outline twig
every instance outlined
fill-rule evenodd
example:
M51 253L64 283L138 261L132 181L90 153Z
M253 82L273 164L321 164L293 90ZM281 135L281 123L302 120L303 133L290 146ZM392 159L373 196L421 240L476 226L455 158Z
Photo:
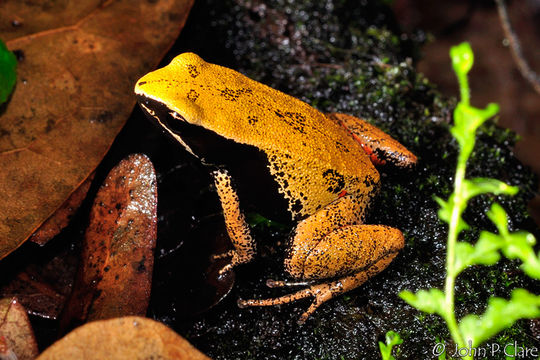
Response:
M509 42L511 49L511 53L523 77L532 85L536 92L540 94L540 78L530 67L525 59L521 50L521 46L518 38L511 26L509 19L508 14L504 0L495 0L497 7L500 19L505 35Z

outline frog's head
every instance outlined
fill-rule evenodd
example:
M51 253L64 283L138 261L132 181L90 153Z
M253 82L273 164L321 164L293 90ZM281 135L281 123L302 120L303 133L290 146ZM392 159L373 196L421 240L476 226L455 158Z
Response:
M152 120L163 128L192 154L198 157L198 153L191 143L197 137L203 135L197 134L199 130L204 131L205 126L203 122L204 117L204 107L200 106L196 101L202 91L203 83L197 78L208 64L197 55L192 53L185 53L174 58L170 64L147 74L138 80L134 90L138 101L148 118Z
M189 122L195 125L200 125L200 121L204 117L202 113L202 107L195 103L200 94L204 90L198 89L202 84L201 79L197 80L198 76L208 64L197 55L192 53L184 53L173 59L170 64L147 74L137 81L134 90L139 102L145 111L154 118L154 113L159 112L160 113L155 115L164 115L163 111L177 119Z

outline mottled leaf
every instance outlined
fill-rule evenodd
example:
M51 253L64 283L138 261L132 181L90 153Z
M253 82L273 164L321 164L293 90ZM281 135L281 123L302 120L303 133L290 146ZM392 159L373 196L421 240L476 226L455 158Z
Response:
M86 231L81 262L74 290L63 319L63 324L130 315L144 315L149 301L153 264L153 252L155 245L157 217L157 200L156 177L152 164L146 156L136 154L129 156L112 169L97 194L90 215L90 223Z
M48 254L39 253L39 262L34 258L28 259L29 264L24 266L18 271L13 271L13 274L8 274L9 281L0 288L0 297L16 297L21 304L26 308L27 313L43 318L50 319L56 319L64 306L66 299L72 291L73 280L77 267L77 257L75 257L75 251L68 249L61 250L57 254L55 249L51 249L56 253L52 257ZM3 263L4 266L11 265Z
M49 218L95 169L130 114L135 103L132 91L136 79L155 67L174 40L186 19L193 0L131 1L127 0L107 1L92 0L48 2L11 0L0 2L0 38L5 39L8 49L17 51L21 60L18 66L18 82L5 111L0 119L0 218L0 259L23 243L45 220Z
M92 181L94 177L94 173L92 173L70 196L52 216L44 222L36 232L31 235L30 240L40 245L44 245L55 236L64 228L67 226L71 218L77 210L85 198L90 187Z
M37 356L38 350L36 341L24 307L18 303L15 298L6 298L0 300L0 359L9 359L28 360L33 359Z

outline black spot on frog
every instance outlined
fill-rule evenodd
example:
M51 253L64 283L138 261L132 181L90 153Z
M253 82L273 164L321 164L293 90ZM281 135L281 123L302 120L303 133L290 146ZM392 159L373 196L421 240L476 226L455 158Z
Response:
M238 98L242 95L247 94L251 94L253 90L245 88L236 89L236 90L229 88L226 87L225 89L219 89L220 93L220 97L221 96L225 98L225 100L232 101L237 101Z
M187 98L192 101L195 102L199 96L199 93L193 89L191 89L187 94Z
M298 112L288 112L290 111L283 112L279 109L274 111L275 114L290 127L301 133L305 133L306 119L304 115Z
M345 180L343 176L334 170L330 169L327 170L323 172L323 177L325 181L328 186L327 190L332 193L338 194L336 193L338 193L342 190L345 185Z
M188 71L190 75L192 78L196 78L200 73L196 66L189 64L188 66L187 64Z
M251 115L249 115L248 118L248 123L251 125L253 125L259 121L258 117Z

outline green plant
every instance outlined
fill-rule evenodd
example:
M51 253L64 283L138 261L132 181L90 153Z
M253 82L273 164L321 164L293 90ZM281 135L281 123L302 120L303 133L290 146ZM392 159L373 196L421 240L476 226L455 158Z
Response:
M393 331L388 331L385 336L385 343L379 340L379 347L381 355L383 360L395 360L392 354L392 350L394 346L399 345L403 342L399 334Z
M476 132L479 126L498 112L498 104L489 104L484 110L470 106L470 95L467 75L473 64L473 53L468 42L452 47L450 54L453 66L459 82L461 98L454 112L454 124L450 131L458 143L460 149L456 169L453 192L447 201L435 198L440 205L439 218L448 223L449 227L446 262L446 277L444 291L437 289L421 290L414 294L409 291L400 292L400 297L419 310L429 313L436 313L445 320L452 338L460 349L468 349L461 358L472 359L474 355L473 349L502 330L511 326L516 321L523 318L535 318L540 316L540 297L522 289L513 290L510 300L494 297L489 299L486 311L481 315L467 315L458 322L455 315L455 282L457 277L463 270L472 265L494 265L500 258L500 253L510 259L518 259L522 261L521 269L529 276L535 279L540 279L540 259L533 249L536 240L532 234L524 232L509 233L507 223L507 215L501 206L495 203L487 214L498 230L498 234L482 231L476 245L458 240L458 234L469 227L461 217L468 201L472 197L486 193L513 195L517 193L518 189L495 179L483 178L465 179L466 164L474 147Z
M8 50L6 46L2 40L0 40L0 104L4 103L7 99L11 93L14 87L16 79L16 69L17 61L13 53Z

